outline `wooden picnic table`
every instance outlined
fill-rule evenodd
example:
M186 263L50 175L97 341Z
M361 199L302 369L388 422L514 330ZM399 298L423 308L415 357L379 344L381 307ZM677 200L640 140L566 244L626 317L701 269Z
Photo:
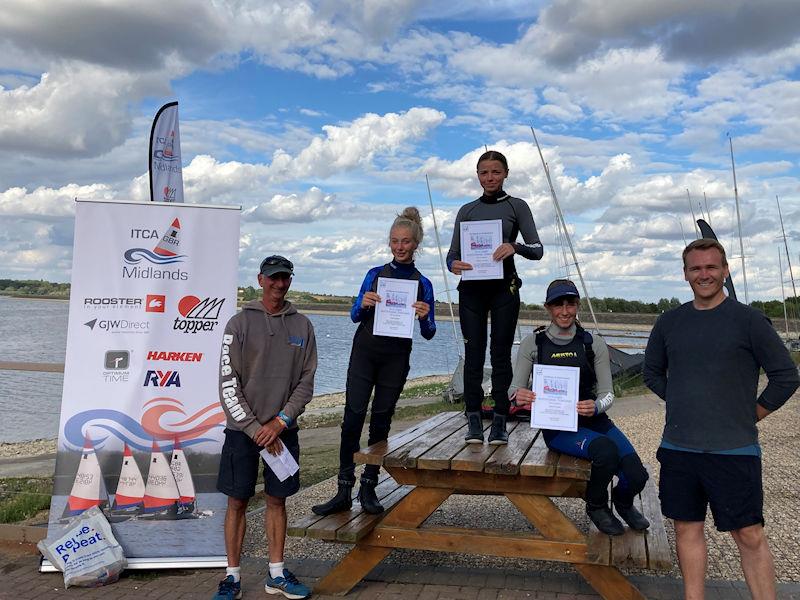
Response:
M357 463L382 465L388 473L377 489L387 512L381 515L367 515L356 503L351 511L323 517L311 515L291 525L288 533L356 544L349 553L316 585L315 592L322 594L345 594L396 548L402 548L567 562L571 564L602 597L608 600L641 599L645 598L616 567L620 564L656 569L669 569L673 564L652 480L638 500L640 509L652 523L646 535L628 530L624 535L612 539L592 527L587 536L554 504L551 497L583 497L590 472L590 462L548 450L540 433L525 422L509 423L509 444L504 446L465 444L466 422L462 412L442 413L355 454ZM451 494L481 494L504 495L531 524L536 532L482 529L478 523L463 527L421 526Z

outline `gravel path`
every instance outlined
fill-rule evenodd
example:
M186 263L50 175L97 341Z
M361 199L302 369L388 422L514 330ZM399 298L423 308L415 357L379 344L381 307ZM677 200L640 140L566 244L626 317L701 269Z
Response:
M800 480L798 473L797 449L800 445L800 391L780 411L759 425L763 453L766 530L774 556L778 580L785 582L800 582L800 569L796 560L800 553L800 513L797 508L800 495ZM425 524L461 526L470 522L481 522L483 527L522 531L531 529L526 520L503 498L484 496L453 496ZM653 396L630 399L631 410L626 410L627 398L617 400L615 421L629 437L645 462L654 466L657 478L657 463L655 456L664 424L663 408ZM482 567L529 571L533 570L564 571L572 569L567 564L468 556L420 551L399 550L392 553L387 561L398 564L428 566ZM730 535L718 533L708 521L706 527L709 551L708 579L744 580L738 559L738 551ZM286 554L292 560L308 557L334 560L344 555L351 546L304 538L288 538ZM288 502L289 520L309 514L312 505L329 499L336 489L335 477L303 490ZM262 513L249 515L245 551L249 556L267 557ZM584 513L582 501L575 499L560 499L555 502L584 531L588 530L588 520ZM674 551L674 532L668 521L667 533ZM680 576L677 566L664 576ZM628 573L654 574L627 568Z

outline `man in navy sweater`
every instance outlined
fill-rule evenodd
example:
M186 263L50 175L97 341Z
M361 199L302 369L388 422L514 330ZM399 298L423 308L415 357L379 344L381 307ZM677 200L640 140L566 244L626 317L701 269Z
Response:
M700 239L688 244L683 253L684 274L694 294L693 301L661 315L652 330L645 354L644 379L648 387L666 401L666 423L657 457L661 465L659 491L663 515L674 520L677 548L686 600L703 600L707 558L704 528L706 509L709 505L718 531L730 531L738 547L746 581L754 600L774 599L776 594L774 564L764 531L761 454L756 423L783 405L800 385L797 368L768 319L761 313L726 296L722 285L729 272L724 249L716 240ZM763 367L769 385L757 396L759 372Z

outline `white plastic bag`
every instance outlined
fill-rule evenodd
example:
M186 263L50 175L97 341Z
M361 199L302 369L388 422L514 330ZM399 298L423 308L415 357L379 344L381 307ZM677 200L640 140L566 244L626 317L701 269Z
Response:
M127 566L127 561L119 544L113 535L110 524L100 509L95 506L70 519L66 526L39 542L37 546L42 554L58 569L64 573L65 586L98 587L117 581L121 573Z

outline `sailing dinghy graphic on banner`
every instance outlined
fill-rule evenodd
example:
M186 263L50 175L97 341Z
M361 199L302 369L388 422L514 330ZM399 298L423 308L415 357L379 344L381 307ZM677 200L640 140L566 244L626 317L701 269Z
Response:
M80 514L94 506L104 509L108 508L108 497L98 458L88 433L86 433L81 457L70 494L60 522L66 522L69 518Z
M113 522L119 522L139 515L143 509L145 489L144 481L140 470L127 443L124 446L124 451L118 484L111 508L109 512L109 520Z
M188 463L186 457L178 439L176 438L174 444L170 466L173 475L178 487L179 495L177 511L177 518L181 519L190 518L198 518L195 513L196 503L196 498L195 489Z
M155 441L153 441L147 481L143 501L144 509L139 518L145 518L169 520L177 519L178 502L180 495L175 479L166 458Z

